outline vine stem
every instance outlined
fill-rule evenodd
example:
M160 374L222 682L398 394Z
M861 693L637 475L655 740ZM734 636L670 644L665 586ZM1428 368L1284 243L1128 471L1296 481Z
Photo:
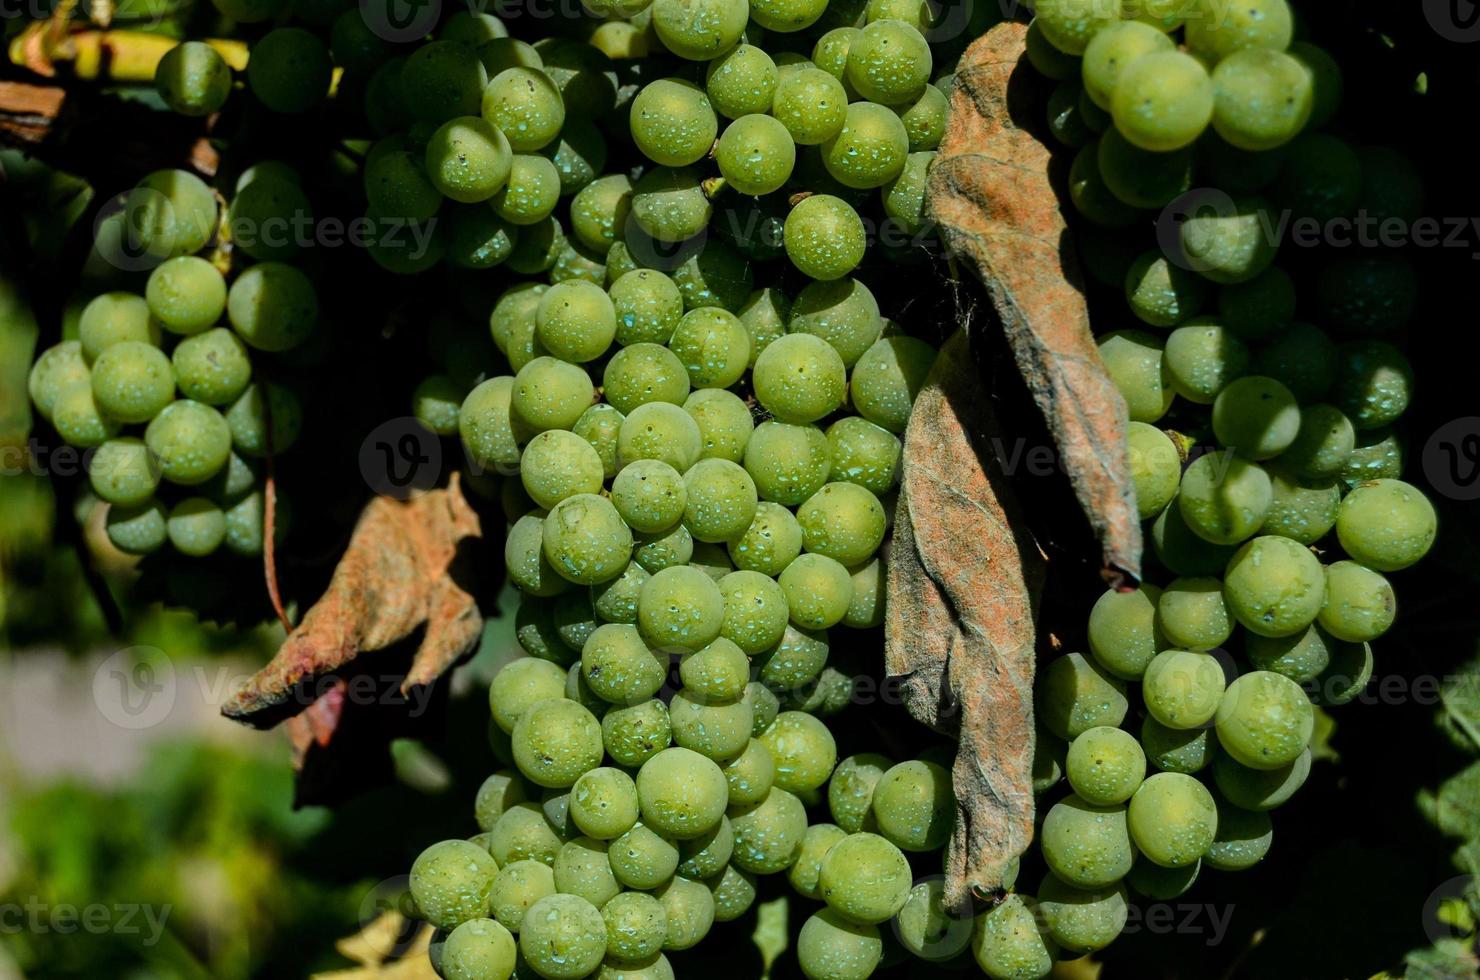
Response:
M276 615L286 633L292 634L294 627L287 614L281 598L276 565L275 519L276 497L275 455L273 441L273 419L269 385L265 377L261 383L264 424L265 474L264 486L263 561L264 574L269 600Z

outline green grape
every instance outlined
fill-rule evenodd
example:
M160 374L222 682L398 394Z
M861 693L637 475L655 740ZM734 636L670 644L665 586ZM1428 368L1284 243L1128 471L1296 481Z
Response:
M566 590L568 583L556 572L545 555L543 547L544 515L527 514L516 520L507 537L505 547L505 562L512 584L528 595L550 597Z
M860 281L850 278L833 282L813 282L803 289L792 306L788 331L795 334L810 334L825 340L839 353L844 367L851 368L878 342L883 326L878 305L871 291ZM895 346L896 360L900 353L908 355L909 367L918 367L915 360L925 361L927 356L933 357L934 351L920 341L904 340ZM889 351L879 350L873 365L875 371L888 366Z
M768 750L775 764L774 783L777 789L792 793L805 793L825 785L837 761L836 743L826 724L809 714L798 711L786 711L780 713L769 727L757 737ZM756 869L742 865L745 869L765 873Z
M560 176L562 195L572 195L598 177L605 170L607 159L606 139L588 119L567 117L557 137L544 146L540 151L554 163Z
M296 27L281 27L269 32L253 44L246 72L248 86L260 102L270 110L281 113L301 113L318 103L329 89L332 67L328 51L322 41L310 31Z
M680 877L693 881L711 878L722 872L729 863L734 844L734 833L727 817L722 817L720 823L712 830L697 838L681 842L679 846L681 859L677 872Z
M1060 948L1077 952L1088 952L1107 947L1121 932L1128 918L1127 895L1124 885L1090 891L1084 891L1067 885L1051 873L1044 878L1038 891L1038 909L1047 927L1049 936Z
M345 10L333 19L329 35L329 46L332 59L336 65L356 76L369 76L389 55L390 49L387 41L378 34L358 10Z
M1192 144L1208 125L1214 113L1214 86L1206 68L1196 58L1178 51L1163 51L1142 55L1120 73L1110 108L1118 131L1131 143L1143 149L1156 152L1174 151Z
M768 749L753 737L741 754L722 767L729 786L728 804L732 807L756 804L764 800L774 785L775 765ZM759 684L747 685L746 695L740 699L751 708L753 718L752 737L758 728L763 729L773 721L779 707L773 694L768 705L769 718L752 694L754 688L770 693Z
M763 500L758 503L755 516L751 524L743 534L727 544L728 551L737 568L759 572L772 577L777 576L800 554L803 535L799 524L787 508L777 503ZM756 469L748 468L754 478Z
M556 893L553 872L548 862L538 859L522 858L504 862L494 881L490 893L490 908L496 920L511 932L518 933L530 908L542 899ZM529 803L520 803L509 812L529 815L521 819L535 820L556 843L550 853L555 854L559 845L536 805ZM500 852L510 859L516 852L501 848Z
M116 291L99 294L92 298L83 309L78 324L77 333L83 359L90 363L107 347L123 341L133 341L159 345L160 337L159 324L151 319L149 306L144 298L132 293Z
M853 367L849 392L854 407L862 417L894 433L902 433L907 425L911 406L917 393L923 388L936 354L936 350L918 339L902 336L889 336L876 341L859 359Z
M433 375L420 382L412 394L413 415L424 425L438 435L447 436L457 434L460 406L465 391L457 382L445 375Z
M630 122L633 141L644 155L662 166L685 167L702 159L711 150L718 132L718 122L705 90L689 82L675 78L656 80L643 87L632 103Z
M757 196L768 194L781 188L791 176L795 163L795 145L784 125L769 115L756 113L738 117L726 127L715 149L715 160L728 185L743 194Z
M96 404L91 385L86 383L77 383L62 391L51 403L51 421L57 432L69 445L81 448L95 448L118 435L122 424L103 414Z
M712 211L711 204L703 189L700 174L691 168L676 169L659 167L649 170L635 184L631 207L631 218L643 232L660 242L672 243L684 241L698 234L708 226Z
M769 111L786 129L796 144L803 146L821 145L837 136L845 126L849 111L848 95L839 79L819 68L808 66L779 72Z
M656 649L662 651L691 651L700 649L719 637L724 617L724 599L715 580L700 570L684 564L658 570L644 585L638 602L638 622L643 638Z
M405 129L412 121L410 109L402 93L400 81L406 58L397 56L389 59L374 70L365 86L362 108L373 135L382 137Z
M1107 25L1092 36L1084 49L1081 67L1084 90L1095 105L1108 111L1112 105L1112 99L1121 75L1134 61L1147 54L1171 50L1175 47L1166 34L1152 26L1136 21L1125 21Z
M714 110L727 118L736 119L746 115L770 111L778 73L774 61L762 48L749 44L741 44L732 50L712 60L705 70L705 89Z
M495 75L480 92L479 109L483 119L500 131L513 151L526 152L542 150L561 137L566 120L566 109L555 81L543 70L525 67L509 67Z
M1302 685L1318 676L1330 663L1332 649L1335 645L1331 638L1317 625L1313 624L1302 631L1285 637L1265 637L1255 633L1246 634L1244 646L1246 656L1259 670L1270 671L1283 675Z
M670 273L684 298L686 308L691 311L703 307L719 307L731 312L736 312L749 296L754 286L754 275L750 262L734 249L717 238L712 238L702 244L698 251L692 253Z
M28 394L41 416L51 418L56 401L63 392L80 385L91 385L91 373L84 358L84 346L77 340L61 342L41 352L31 369L27 381ZM132 366L132 358L126 356L114 369L121 376L125 374L124 368ZM118 341L146 345L143 341Z
M264 261L285 261L294 257L307 243L308 228L313 218L312 208L296 173L285 166L281 172L274 170L259 174L238 189L229 207L227 217L233 245L252 257ZM378 162L381 155L393 157L384 142L371 148L370 160ZM428 192L427 203L421 207L429 214L440 201L440 196ZM422 191L422 177L419 173L411 191ZM379 185L370 185L367 170L367 191L372 186L379 192Z
M244 456L267 456L269 448L276 453L284 453L295 442L303 423L303 410L292 391L280 385L266 384L266 401L262 397L262 385L252 382L226 411L226 425L231 426L231 447ZM271 432L268 425L268 412L272 415Z
M131 252L162 260L174 256L190 254L200 251L217 232L218 212L216 200L210 188L199 177L182 170L159 170L146 176L126 195L120 219L123 225L118 234L128 236L119 246L126 246Z
M753 874L774 874L789 869L800 855L807 828L806 810L798 797L778 785L774 786L759 803L734 807L730 811L730 820L735 836L732 864L741 870Z
M1254 371L1282 383L1303 405L1323 399L1332 387L1337 366L1337 350L1324 331L1309 324L1297 322L1292 324L1257 352Z
M804 897L818 901L822 900L820 884L821 867L826 855L836 844L849 837L849 833L833 824L819 822L807 828L796 861L787 872L788 881L796 892Z
M1108 5L1090 0L1041 0L1035 6L1033 23L1046 41L1060 52L1070 55L1083 55L1088 44L1097 33L1117 22L1120 16L1119 4Z
M1325 133L1307 133L1288 144L1284 163L1272 189L1277 199L1297 219L1313 219L1323 224L1352 215L1360 201L1362 177L1360 160L1350 145L1340 138Z
M226 309L231 325L242 339L253 348L270 352L286 351L303 343L314 330L318 315L317 292L311 280L296 267L276 262L263 262L248 268L237 277L228 291Z
M857 629L875 628L883 624L886 610L887 590L887 568L882 558L877 558L850 569L853 585L853 592L848 611L844 616L841 624Z
M1179 868L1165 868L1140 858L1134 865L1125 882L1139 894L1158 901L1170 901L1186 893L1197 880L1201 867L1201 861Z
M856 189L869 189L881 187L894 179L903 169L909 150L908 135L900 118L887 107L870 102L857 102L848 104L842 128L821 144L822 161L829 175L846 187ZM821 72L836 85L836 80Z
M530 656L550 661L564 667L577 660L580 643L573 647L562 638L554 620L554 603L540 602L536 597L521 601L516 612L515 629L516 637L522 649Z
M1412 396L1414 382L1412 369L1406 357L1392 345L1377 341L1361 341L1344 344L1336 349L1334 359L1334 379L1331 392L1331 402L1344 413L1359 431L1389 425L1406 411Z
M1300 427L1296 438L1281 456L1280 465L1295 476L1312 482L1329 480L1340 474L1355 445L1355 432L1349 419L1332 405L1309 405L1301 410Z
M532 433L554 429L570 429L594 400L594 387L588 374L584 369L549 356L539 356L528 362L515 376L510 397L510 414L512 419Z
M710 701L701 696L679 691L671 700L669 710L674 742L680 746L722 763L738 757L749 741L753 720L749 704L737 699L727 703Z
M478 978L511 976L515 965L517 948L514 938L504 926L488 918L474 918L459 925L448 935L443 946L441 974L451 980L472 980Z
M640 343L668 344L683 313L683 296L670 277L657 270L640 269L625 273L612 284L609 291L616 319L616 342L623 347Z
M1234 624L1222 593L1222 582L1212 577L1189 577L1173 580L1163 591L1157 603L1157 622L1169 642L1179 648L1195 651L1208 651L1220 646L1232 635Z
M1382 572L1396 571L1413 565L1430 550L1436 535L1436 516L1434 507L1424 494L1414 486L1397 479L1381 479L1356 485L1342 502L1336 523L1338 539L1349 557L1369 568Z
M1289 45L1293 31L1293 15L1287 0L1252 0L1234 7L1218 8L1212 0L1196 0L1196 5L1186 13L1186 42L1190 50L1214 64L1238 51L1253 48L1283 50Z
M219 271L206 260L193 256L178 256L167 260L152 271L147 281L146 294L149 311L160 325L174 333L188 335L199 333L215 324L225 309L227 298L226 284ZM137 338L143 342L149 339L147 335Z
M606 953L605 923L598 908L585 899L574 895L557 893L537 900L524 914L519 935L519 948L524 958L537 973L548 980L580 980L591 974L601 963Z
M692 557L694 546L691 534L683 525L679 524L670 531L637 536L634 545L634 560L649 573L655 574L665 568L687 564Z
M475 819L481 831L490 832L504 812L514 805L525 801L525 791L523 783L518 774L507 770L489 776L481 785L475 799Z
M719 307L699 307L688 312L681 318L668 345L687 371L694 388L726 388L736 383L743 376L750 359L750 340L748 332L733 313Z
M893 845L905 851L926 852L940 849L950 838L955 826L955 799L950 772L934 762L911 760L892 766L875 782L871 795L872 827Z
M768 576L756 571L739 570L726 574L718 583L725 602L725 614L720 634L743 654L759 654L772 648L782 641L786 631L789 609L783 588ZM716 697L739 697L739 690L727 694L711 694ZM686 681L686 686L695 686Z
M1314 101L1314 76L1301 61L1282 51L1265 48L1246 48L1233 53L1219 62L1212 75L1215 92L1214 128L1231 145L1247 151L1266 151L1287 143L1301 132L1310 117Z
M1311 751L1305 748L1292 762L1270 769L1254 769L1241 764L1228 754L1220 754L1214 762L1213 773L1218 790L1234 805L1243 809L1261 812L1276 808L1289 800L1307 779L1311 765Z
M461 404L458 416L459 432L463 446L471 462L480 469L507 472L519 464L520 454L510 413L514 379L506 376L486 380L470 391ZM523 423L519 426L523 435Z
M409 888L421 916L439 928L453 929L465 922L480 918L487 913L489 894L499 866L485 849L466 841L444 840L425 849L415 860L409 876Z
M1257 671L1242 676L1230 684L1217 713L1216 724L1219 741L1230 757L1246 767L1263 770L1275 769L1292 763L1307 748L1313 729L1313 710L1303 690L1290 678L1268 671Z
M790 203L779 194L763 198L733 197L722 198L723 209L715 224L714 230L722 240L734 246L746 259L757 262L766 261L779 257L784 253L784 221Z
M1338 706L1348 703L1362 693L1371 680L1375 664L1370 644L1338 642L1335 646L1331 662L1313 684L1314 689L1313 700L1323 707Z
M1154 423L1166 413L1175 397L1164 358L1164 343L1158 338L1142 330L1119 330L1101 336L1097 341L1099 353L1111 380L1126 401L1130 421Z
M702 443L701 459L722 459L739 463L742 459L754 427L749 406L734 393L721 389L701 389L688 395L683 404L684 410L694 419L700 430Z
M559 575L576 584L592 585L615 578L622 573L631 557L633 542L630 530L607 498L582 492L557 503L543 522L543 548L546 559Z
M1233 380L1221 390L1214 401L1212 421L1215 433L1223 445L1251 459L1270 459L1293 447L1304 426L1305 416L1298 407L1295 396L1279 381L1267 377L1250 376ZM1306 447L1299 447L1297 459L1309 452ZM1317 417L1316 424L1319 428L1323 421ZM1330 428L1328 419L1324 427Z
M1106 132L1095 145L1099 176L1105 187L1119 201L1132 208L1163 208L1185 193L1192 185L1195 155L1191 149L1162 153L1139 149L1113 129ZM1148 263L1159 254L1153 250L1141 259L1141 263ZM1193 279L1188 272L1179 267L1170 273ZM1197 304L1202 305L1200 289Z
M558 255L549 271L549 281L553 284L576 280L582 281L601 287L606 280L605 257L601 254L589 249L578 241L573 241L568 238L562 242Z
M1166 645L1155 615L1162 590L1153 585L1143 582L1135 591L1122 592L1112 589L1102 594L1091 609L1088 622L1088 640L1091 653L1100 666L1117 677L1127 680L1139 680L1151 659Z
M194 401L182 400L170 403L155 416L146 429L145 442L164 479L177 484L192 485L202 483L214 476L225 464L232 448L232 431L225 418L214 408Z
M1180 230L1181 259L1200 275L1215 282L1225 284L1247 281L1262 272L1274 258L1278 244L1270 239L1273 222L1267 202L1255 196L1238 196L1225 205L1205 204L1183 219Z
M266 510L264 496L259 492L252 492L226 510L226 530L225 543L229 550L239 555L256 556L262 554L266 528ZM283 502L279 499L275 512L276 520L274 540L281 540L285 527Z
M377 152L381 144L376 144L366 161L363 178L365 193L371 208L377 214L412 220L431 220L443 202L442 195L425 172L423 161L405 149L393 149Z
M683 516L687 495L683 477L668 464L657 460L637 460L623 467L612 484L611 499L623 519L634 531L651 533L665 530L674 526Z
M820 554L803 554L791 562L777 579L786 595L792 621L804 629L821 630L837 624L846 614L852 598L852 579L846 568L833 558Z
M572 280L553 285L540 297L536 312L536 337L540 345L552 355L564 361L578 363L594 360L606 351L615 337L616 325L614 306L604 290L591 282ZM625 412L623 405L613 401L615 407Z
M1132 312L1144 322L1157 327L1174 327L1198 313L1204 304L1207 292L1206 282L1195 273L1173 263L1158 251L1153 250L1142 254L1132 265L1125 280L1125 295Z
M1131 840L1126 806L1096 807L1071 794L1051 807L1043 822L1040 838L1043 855L1050 869L1067 884L1086 890L1104 888L1114 884L1130 870L1136 852Z
M1145 777L1146 757L1141 746L1131 734L1118 728L1103 726L1089 729L1077 736L1069 746L1065 768L1071 788L1080 798L1093 805L1108 806L1126 803ZM946 786L946 800L953 802L953 798Z
M1343 467L1340 478L1349 487L1368 481L1382 479L1395 479L1401 476L1404 470L1402 441L1392 428L1383 427L1356 432L1354 448ZM1335 513L1333 508L1332 515L1333 526Z
M918 98L907 104L894 107L906 129L911 153L936 150L945 134L949 110L949 99L940 88L932 84L926 86Z
M1324 128L1336 114L1341 104L1343 87L1342 69L1333 57L1324 49L1305 41L1296 41L1288 47L1289 54L1299 60L1312 76L1312 105L1307 126L1311 130Z
M555 36L542 38L533 45L542 60L544 69L555 82L571 116L586 120L604 117L614 109L616 97L615 67L610 59L593 45L575 39Z
M1140 731L1140 743L1148 761L1159 770L1191 774L1200 771L1210 763L1217 750L1217 743L1209 728L1187 729L1168 728L1149 714L1144 718Z
M1058 83L1051 92L1047 105L1047 115L1050 132L1064 146L1077 151L1096 141L1096 132L1090 128L1088 119L1081 106L1087 99L1083 85L1075 78Z
M1067 743L1035 725L1036 732L1032 765L1032 786L1035 796L1040 795L1054 788L1064 778L1063 765L1066 761Z
M599 178L582 188L576 195L571 204L572 229L580 243L604 256L622 234L630 208L632 183L625 175L615 174Z
M599 909L622 891L612 871L607 856L608 842L585 837L577 837L563 845L556 857L553 869L557 891L562 894L574 895L587 901Z
M676 875L653 892L655 897L663 907L667 922L664 949L674 951L689 949L701 942L713 926L715 912L713 896L705 884Z
M616 960L611 957L603 963L599 971L593 975L594 980L674 980L673 969L666 957L660 954L638 962ZM610 24L627 22L607 22Z
M1044 77L1056 81L1061 81L1077 76L1080 70L1080 57L1058 47L1046 34L1043 23L1036 16L1029 24L1025 37L1025 53L1030 64ZM1090 38L1085 36L1084 41L1086 46Z
M1218 394L1230 383L1248 373L1251 357L1248 348L1233 331L1216 320L1200 317L1172 331L1166 341L1164 360L1173 390L1179 395L1196 404L1212 404Z
M864 99L887 106L896 106L911 102L920 96L928 84L933 66L930 47L918 29L903 21L890 19L872 20L850 41L845 68L845 79Z
M627 707L617 707L609 710L602 720L603 733L606 750L617 763L628 767L637 767L671 744L671 728L666 707L661 701L649 700Z
M1147 860L1164 867L1187 867L1201 859L1213 842L1217 827L1217 809L1212 795L1202 783L1192 776L1174 772L1156 774L1147 778L1132 798L1128 810L1128 824L1133 842Z
M1117 727L1124 718L1128 709L1124 681L1108 674L1095 662L1078 653L1068 653L1049 662L1043 669L1035 691L1035 704L1038 718L1047 730L1060 738L1071 740L1091 728L1103 725Z
M513 153L506 182L489 200L489 205L499 217L516 226L525 226L540 223L553 212L560 196L560 177L555 165L548 157L537 154Z
M860 486L879 496L888 492L898 483L901 458L901 445L898 438L880 426L859 417L849 416L834 423L827 429L831 466L830 475L843 481Z
M128 507L110 506L107 513L106 532L110 542L125 554L142 555L158 550L167 540L167 523L165 511L156 500L150 498L143 503Z
M674 747L659 752L644 763L636 778L643 823L658 833L680 840L689 840L705 834L718 825L723 817L728 795L728 785L719 766L701 754L682 747Z
M1217 804L1217 833L1205 856L1208 866L1223 871L1247 870L1263 859L1272 844L1272 825L1267 813L1240 809L1220 799Z
M174 377L169 358L157 347L140 341L121 341L103 350L94 361L91 373L91 388L97 408L105 415L119 423L146 423L171 403L174 396ZM87 379L87 368L81 362L79 347L58 353L47 352L32 371L31 382L33 398L39 393L38 404L49 412L61 393L72 385L63 383L63 379L76 377L78 381ZM75 365L65 362L72 355L76 358Z
M1317 298L1326 321L1341 333L1349 335L1369 335L1391 333L1404 325L1414 312L1418 297L1418 282L1414 266L1403 256L1364 257L1340 258L1323 266L1317 280Z
M912 887L912 876L908 861L898 847L883 837L870 833L858 833L845 836L827 851L821 862L818 888L828 907L846 919L856 923L874 925L887 921L903 907Z
M519 232L488 207L477 205L453 208L449 217L449 232L447 236L447 252L449 261L462 268L481 269L491 268L504 262L513 252L517 244Z
M1168 728L1183 729L1203 727L1214 717L1225 689L1225 682L1221 666L1215 658L1205 653L1176 650L1167 650L1158 654L1147 666L1143 679L1142 695L1149 713Z
M932 226L925 213L926 180L927 172L936 155L933 151L910 153L900 174L892 181L880 190L885 214L905 236L918 236ZM886 238L885 245L891 244Z
M667 917L663 907L653 896L640 892L625 892L612 898L601 909L606 928L608 956L627 964L643 961L659 953L667 934Z
M735 701L740 699L748 682L749 661L744 652L729 639L721 637L700 650L683 658L680 668L680 678L689 697L697 703L711 703Z
M852 702L857 684L855 677L828 665L814 681L800 689L788 693L785 704L789 710L797 710L820 717L829 717L843 710Z
M953 912L946 906L944 881L939 878L931 878L915 884L895 921L896 939L914 956L925 961L941 963L948 962L964 951L971 941L973 919Z
M449 40L426 42L407 58L400 74L402 96L411 113L419 120L437 125L459 116L478 115L480 102L489 78L472 47Z
M750 4L749 15L753 22L767 30L782 33L791 33L803 30L816 22L828 7L827 0L755 0Z
M1099 141L1086 146L1078 152L1071 166L1069 176L1069 191L1071 200L1079 214L1096 226L1104 228L1124 228L1137 220L1138 212L1134 207L1126 203L1110 189L1101 170ZM1129 171L1148 174L1152 171Z
M614 840L608 850L608 860L619 881L631 888L646 890L656 888L672 878L681 857L676 843L639 822L630 830ZM679 749L667 751L687 751Z
M1041 915L1037 902L1030 896L1014 893L1009 895L998 905L976 917L971 941L973 956L978 966L993 980L1013 980L1017 978L1039 978L1048 976L1054 960L1059 956L1058 947L1041 923Z
M1277 267L1270 267L1248 281L1224 285L1217 291L1218 320L1243 341L1263 340L1293 321L1296 309L1295 287L1288 273Z
M749 15L748 5L742 0L654 0L651 7L653 28L662 45L678 57L694 61L707 61L725 53L735 46L744 33Z
M803 528L805 550L829 557L846 566L857 565L872 556L882 542L885 529L885 511L872 491L851 483L840 482L826 484L797 510L797 518Z
M527 493L541 508L552 508L561 501L577 494L595 494L601 492L603 480L603 466L597 451L580 436L563 430L548 430L533 437L526 446L520 460L520 477Z
M1271 637L1289 636L1302 631L1315 620L1324 599L1324 576L1319 562L1308 548L1288 538L1267 535L1255 538L1242 546L1229 563L1224 584L1224 593L1230 609L1239 622L1252 632Z
M785 221L784 236L787 255L796 267L811 278L821 280L838 280L852 272L863 258L866 246L865 231L861 220L852 206L839 198L824 193L807 197L791 210Z
M425 166L431 182L446 197L462 203L474 203L486 201L507 184L512 168L513 157L509 142L498 128L478 115L456 117L443 123L432 135L425 150Z
M549 788L565 788L571 786L580 775L599 766L603 749L600 724L590 711L579 704L561 697L532 704L520 714L511 734L516 765L524 776L537 785ZM564 672L560 690L564 691Z
M872 806L876 786L885 773L893 767L893 762L884 756L873 753L864 753L846 758L839 763L829 783L828 800L830 813L839 826L848 833L856 833L862 830L874 830L876 826Z
M1214 544L1233 545L1245 540L1258 531L1272 504L1272 484L1268 473L1260 466L1225 451L1208 453L1195 460L1184 472L1176 503L1180 516L1191 531L1203 540ZM1195 574L1176 568L1172 569L1182 574Z
M637 621L637 606L641 589L651 575L634 560L619 577L592 587L592 596L597 616L606 622L634 625Z
M1158 515L1175 496L1181 479L1181 458L1175 443L1162 431L1145 423L1132 421L1127 424L1127 442L1130 472L1135 486L1139 516L1144 520Z
M861 28L852 26L833 28L820 35L814 45L811 54L811 62L817 67L828 72L840 81L845 81L845 76L848 53L854 40L861 35Z
M637 407L623 420L618 436L618 465L625 465L640 459L659 459L681 472L686 471L698 460L702 447L702 440L696 421L681 408L668 402L650 402Z

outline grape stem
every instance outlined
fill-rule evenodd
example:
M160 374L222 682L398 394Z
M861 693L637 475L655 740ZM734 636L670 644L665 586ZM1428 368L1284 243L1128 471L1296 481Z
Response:
M286 612L281 598L276 567L275 517L276 499L275 456L273 442L273 423L271 398L268 387L264 378L263 393L265 467L264 491L263 558L264 575L269 598L274 611L286 633L293 634L293 625Z

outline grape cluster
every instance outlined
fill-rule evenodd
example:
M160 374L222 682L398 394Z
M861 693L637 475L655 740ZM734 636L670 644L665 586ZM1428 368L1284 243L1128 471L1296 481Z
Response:
M1153 901L1171 900L1191 887L1203 867L1233 872L1259 863L1272 847L1270 811L1290 799L1310 772L1316 709L1354 700L1373 674L1371 646L1395 621L1396 595L1386 576L1421 560L1436 538L1435 508L1419 489L1403 481L1402 441L1395 427L1412 397L1413 374L1396 341L1415 304L1416 285L1409 261L1392 251L1317 258L1307 294L1279 262L1278 214L1325 222L1358 215L1413 221L1422 207L1421 183L1411 165L1392 149L1354 146L1326 129L1340 104L1341 72L1321 48L1292 38L1294 19L1286 0L1248 0L1217 19L1213 4L1143 5L1137 17L1104 16L1115 5L1067 0L1039 0L1028 38L1031 64L1056 84L1049 101L1049 129L1074 156L1070 184L1075 229L1090 277L1122 295L1138 326L1103 333L1099 352L1128 409L1130 467L1157 572L1137 590L1101 596L1088 618L1088 655L1070 652L1042 666L1036 688L1038 739L1034 781L1044 815L1039 847L1050 872L1020 911L1002 907L1000 976L1043 977L1056 957L1102 949L1124 928L1130 891ZM1156 212L1196 187L1212 191L1157 248Z
M101 223L96 250L102 259L123 257L150 268L138 291L114 290L94 295L80 308L71 337L40 353L29 375L29 394L37 410L67 444L83 450L91 489L108 507L105 530L114 546L140 556L170 545L184 556L205 557L223 547L237 556L261 554L266 521L261 462L268 453L288 450L298 436L303 416L294 392L253 372L255 358L296 348L315 330L319 303L312 281L296 267L246 249L246 254L263 260L236 269L229 284L221 268L231 266L218 249L218 204L210 187L189 172L170 170L150 174L122 198L122 207ZM287 167L249 169L239 181L231 210L296 179Z

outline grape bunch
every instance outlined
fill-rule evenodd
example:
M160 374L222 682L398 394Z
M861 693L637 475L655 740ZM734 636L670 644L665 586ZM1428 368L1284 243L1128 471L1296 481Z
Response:
M1132 892L1150 901L1169 901L1189 890L1203 869L1238 871L1259 863L1272 849L1271 810L1288 801L1310 774L1316 709L1350 703L1371 679L1374 642L1394 623L1397 598L1387 575L1419 562L1436 538L1435 509L1421 490L1404 481L1400 420L1412 396L1414 377L1400 344L1418 292L1409 260L1391 250L1293 255L1272 235L1282 216L1324 224L1357 216L1412 221L1422 213L1422 185L1412 165L1391 148L1355 145L1330 129L1340 104L1341 74L1330 54L1294 35L1296 21L1287 0L1248 0L1218 18L1212 3L1138 5L1139 14L1121 18L1109 3L1039 0L1027 40L1031 64L1056 84L1048 101L1049 129L1072 157L1070 215L1090 278L1123 297L1137 326L1102 333L1099 353L1127 405L1129 462L1156 570L1137 590L1103 594L1087 619L1088 654L1069 652L1041 666L1035 692L1038 735L1034 790L1040 795L1040 851L1049 871L1018 914L1038 927L1003 931L1004 976L1045 976L1055 958L1102 949L1123 929ZM1181 199L1187 206L1180 225L1155 212Z
M121 198L121 207L101 221L93 257L124 269L146 267L148 274L111 271L136 289L112 289L82 302L66 339L39 354L29 376L29 394L36 409L65 443L83 451L91 491L108 506L105 531L115 547L134 556L155 552L167 543L181 554L199 559L223 549L236 556L261 554L265 527L264 458L290 449L299 432L303 415L294 392L261 376L259 359L298 347L313 333L319 312L315 286L299 268L253 250L236 250L261 261L235 267L219 248L217 199L210 186L189 172L172 170L151 173ZM256 167L242 174L230 210L297 178L286 168Z

